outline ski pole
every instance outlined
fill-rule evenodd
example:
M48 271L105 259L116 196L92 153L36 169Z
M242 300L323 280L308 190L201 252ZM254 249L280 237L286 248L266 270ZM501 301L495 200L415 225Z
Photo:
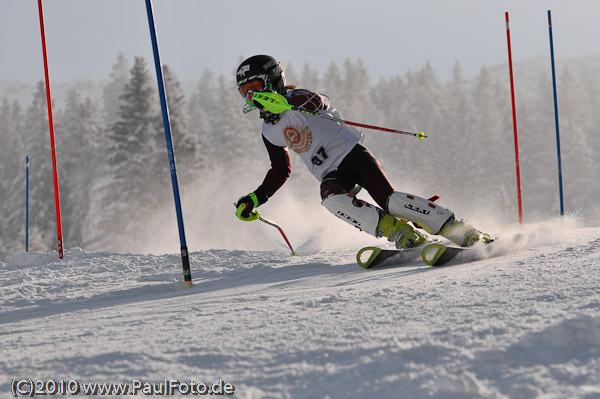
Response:
M250 221L259 220L264 223L277 228L291 251L291 256L297 256L297 254L290 243L286 235L281 227L277 224L269 220L262 217L258 211L253 211L248 218L243 220ZM245 208L245 204L243 204L242 212Z
M302 112L319 117L348 125L370 129L412 136L416 137L422 140L427 137L423 132L415 133L382 127L371 125L348 121L328 115L292 107L291 110L294 111Z
M259 220L265 223L278 229L291 251L291 256L296 256L298 255L294 250L283 230L280 226L273 222L264 218L256 211L255 212L258 216L258 220Z
M252 94L252 102L257 102L266 110L273 113L278 114L288 110L306 113L312 115L337 122L353 126L399 134L413 136L422 140L427 137L423 132L416 133L393 129L371 125L354 122L349 121L329 115L311 111L292 106L288 103L286 98L280 94L271 92L258 92Z

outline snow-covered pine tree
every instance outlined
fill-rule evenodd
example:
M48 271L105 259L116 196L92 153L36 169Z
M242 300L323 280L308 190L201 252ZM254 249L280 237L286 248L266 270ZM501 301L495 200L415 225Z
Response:
M464 162L457 173L465 179L471 179L473 190L472 194L492 202L501 200L498 195L489 195L496 192L499 187L515 187L513 201L509 206L516 208L515 160L510 95L509 91L497 81L486 67L482 67L471 91L471 106L468 121L469 129L465 132L466 140L464 150L467 155ZM495 207L500 207L501 203L496 203ZM494 173L488 171L493 167Z
M125 55L121 53L119 53L110 73L110 80L103 90L104 120L105 126L111 126L119 119L119 110L122 103L121 97L125 88L125 86L129 80L129 76L130 70L129 61Z
M379 120L379 126L402 129L406 126L411 119L405 110L407 105L407 100L404 79L399 74L388 78L381 78L377 85L373 86L372 91L372 99L374 105L378 110L381 116ZM390 164L395 160L404 159L403 152L407 151L406 142L406 138L400 138L393 134L381 134L376 143L370 145L371 141L369 139L369 147L378 154L382 162L386 164Z
M426 175L439 176L440 165L435 162L439 153L446 150L437 139L445 135L445 127L443 101L443 87L430 62L427 62L421 69L413 73L412 78L405 78L405 94L407 102L404 112L409 120L403 123L401 128L414 132L424 131L431 137L436 138L427 145L427 149L417 140L412 140L404 145L408 150L403 161L403 168L410 164ZM428 189L434 190L434 186Z
M338 107L337 102L343 93L343 81L342 74L337 64L333 60L329 66L324 75L323 80L323 89L322 93L328 95L334 102L335 106Z
M56 248L57 237L56 222L56 213L51 150L50 146L49 131L45 86L43 81L39 81L31 103L27 108L22 133L25 151L31 158L30 179L30 229L39 233L30 239L30 250L45 251ZM57 159L59 179L61 174L61 153L57 149ZM18 196L24 198L24 190L18 190L22 194ZM20 187L16 181L14 187Z
M119 109L119 118L111 127L109 131L109 147L111 151L110 164L116 167L116 171L127 169L126 180L130 180L128 185L135 190L141 187L149 165L149 157L156 146L157 136L156 123L158 108L156 94L147 67L146 61L141 57L136 57L130 78L124 89L121 99L122 103Z
M232 88L231 80L221 75L217 80L217 93L221 93L215 99L216 108L213 113L214 120L207 138L209 141L207 145L215 150L214 155L218 158L213 158L212 161L223 165L227 165L229 169L242 166L241 162L251 164L260 159L259 152L264 146L260 137L260 125L257 110L247 114L242 113L243 100L237 91Z
M205 69L196 84L193 92L187 104L187 113L189 116L189 133L198 147L196 154L195 163L198 171L207 166L207 159L210 155L211 149L205 145L208 133L212 125L211 121L215 118L216 108L213 100L218 94L214 83L215 75L209 70Z
M469 130L467 119L469 112L469 105L470 107L468 88L468 83L464 76L462 66L460 62L456 61L453 67L451 77L444 87L444 94L441 100L443 109L443 122L444 136L451 140L455 146L460 147L464 142L464 133Z
M590 208L599 209L597 205L581 207L581 198L595 198L599 195L598 185L589 183L596 180L598 160L598 148L593 146L594 136L598 135L597 131L598 127L591 124L594 113L598 110L589 106L595 99L590 97L587 88L578 75L574 74L569 68L565 68L561 74L558 89L558 94L560 118L560 127L563 173L569 173L568 178L564 179L564 191L565 207L572 211L583 210L587 217L591 214Z
M22 127L22 110L19 102L15 100L12 104L5 96L0 107L0 133L2 136L2 144L0 147L0 157L3 161L0 165L0 170L4 173L0 174L5 177L10 173L15 173L18 167L22 166L24 160L21 155L22 145L21 133Z
M440 181L444 190L448 190L454 183L450 176L458 172L456 168L458 166L460 170L463 163L468 161L469 154L465 153L464 149L470 139L470 127L468 121L471 106L469 96L468 83L463 74L462 65L457 60L453 67L451 78L443 86L443 93L439 101L439 108L442 112L438 115L439 119L436 123L438 131L431 131L436 143L436 150L432 160L440 170L445 170L449 172Z
M102 141L103 134L100 109L97 104L89 98L83 99L78 91L73 88L68 91L66 101L66 108L58 114L56 127L57 135L57 145L61 151L61 196L63 228L66 242L71 246L82 246L86 243L85 226L91 203L90 193L93 182L102 176L99 172L98 165L102 160L98 153L99 145Z
M318 70L311 68L309 64L305 62L302 72L301 80L299 85L304 88L315 91L320 92L323 90L321 83Z
M146 62L142 57L135 57L134 65L130 72L130 77L122 94L118 120L108 129L107 136L105 174L104 178L96 181L92 189L94 202L92 207L90 227L95 235L93 245L116 250L129 250L131 240L140 241L140 236L143 232L148 210L157 205L156 196L152 189L156 171L153 167L157 140L156 121L158 111L155 84L150 77Z
M343 83L339 89L340 91L332 100L334 106L338 109L345 119L370 124L376 124L379 119L379 111L374 105L371 96L372 92L369 85L370 78L366 67L360 58L355 62L348 58L344 63L344 72Z
M25 157L21 140L23 115L20 103L16 99L12 103L5 96L0 107L0 137L2 137L2 144L0 148L0 194L0 259L4 259L10 252L24 249L24 233L25 219L24 215L25 197L24 191L25 185Z
M198 146L193 136L189 131L189 120L186 101L184 93L180 83L174 72L167 65L163 65L163 75L169 112L169 116L173 145L175 151L178 174L179 179L183 186L192 181L200 165L196 164L196 153ZM158 141L157 148L161 151L161 156L157 157L159 162L157 170L162 170L161 174L169 174L168 159L165 147L164 134ZM158 132L164 132L164 127L162 116L160 116L157 128Z
M519 101L518 106L519 147L521 168L524 172L521 177L523 192L523 207L529 221L538 218L546 218L551 215L558 215L560 206L559 198L556 148L553 97L551 78L549 72L539 76L536 82L530 82L535 89L524 93L517 93L519 99L530 97L530 101Z

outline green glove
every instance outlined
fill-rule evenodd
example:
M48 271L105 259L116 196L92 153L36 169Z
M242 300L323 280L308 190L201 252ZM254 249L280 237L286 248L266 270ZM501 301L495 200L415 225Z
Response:
M252 101L257 107L263 111L270 112L274 114L279 114L285 111L292 110L292 106L288 103L286 98L282 95L274 92L257 92L252 95Z
M259 205L258 197L253 193L249 194L240 198L236 204L235 203L236 209L235 215L241 220L244 221L253 221L259 218L259 213L256 211L253 212L253 209Z

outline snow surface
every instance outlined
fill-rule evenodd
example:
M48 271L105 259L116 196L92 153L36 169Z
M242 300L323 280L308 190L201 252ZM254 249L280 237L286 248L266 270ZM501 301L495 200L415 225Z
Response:
M572 398L600 398L600 272L600 227L577 228L577 222L566 217L546 223L513 228L505 237L520 233L522 238L516 246L503 239L505 255L444 268L430 268L416 261L406 266L363 270L355 262L356 249L330 249L292 257L283 249L253 251L215 249L190 253L194 287L183 287L180 256L121 254L70 249L62 261L55 253L15 253L6 264L0 263L0 397L9 397L12 378L53 379L76 379L81 382L157 382L172 379L211 383L223 380L234 385L236 398Z

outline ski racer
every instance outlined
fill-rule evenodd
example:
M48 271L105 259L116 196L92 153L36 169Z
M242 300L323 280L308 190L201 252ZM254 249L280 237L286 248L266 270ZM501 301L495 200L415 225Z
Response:
M318 116L290 110L279 113L252 99L256 92L274 92L283 95L290 105L305 110L341 118L340 113L332 106L328 96L286 84L283 65L269 55L256 55L243 61L236 70L237 89L247 103L246 108L259 107L262 124L262 138L270 157L271 165L262 183L252 192L240 198L236 204L236 216L243 221L255 220L258 216L253 210L268 201L292 174L288 148L298 154L313 175L321 182L320 191L323 206L336 216L375 237L385 237L399 248L410 248L424 244L427 240L426 235L415 229L409 222L433 235L440 235L463 247L468 247L479 241L487 242L490 238L462 220L457 220L453 212L425 198L395 190L378 161L363 144L364 133L351 126L322 118ZM373 205L357 198L355 194L362 186L379 206Z

